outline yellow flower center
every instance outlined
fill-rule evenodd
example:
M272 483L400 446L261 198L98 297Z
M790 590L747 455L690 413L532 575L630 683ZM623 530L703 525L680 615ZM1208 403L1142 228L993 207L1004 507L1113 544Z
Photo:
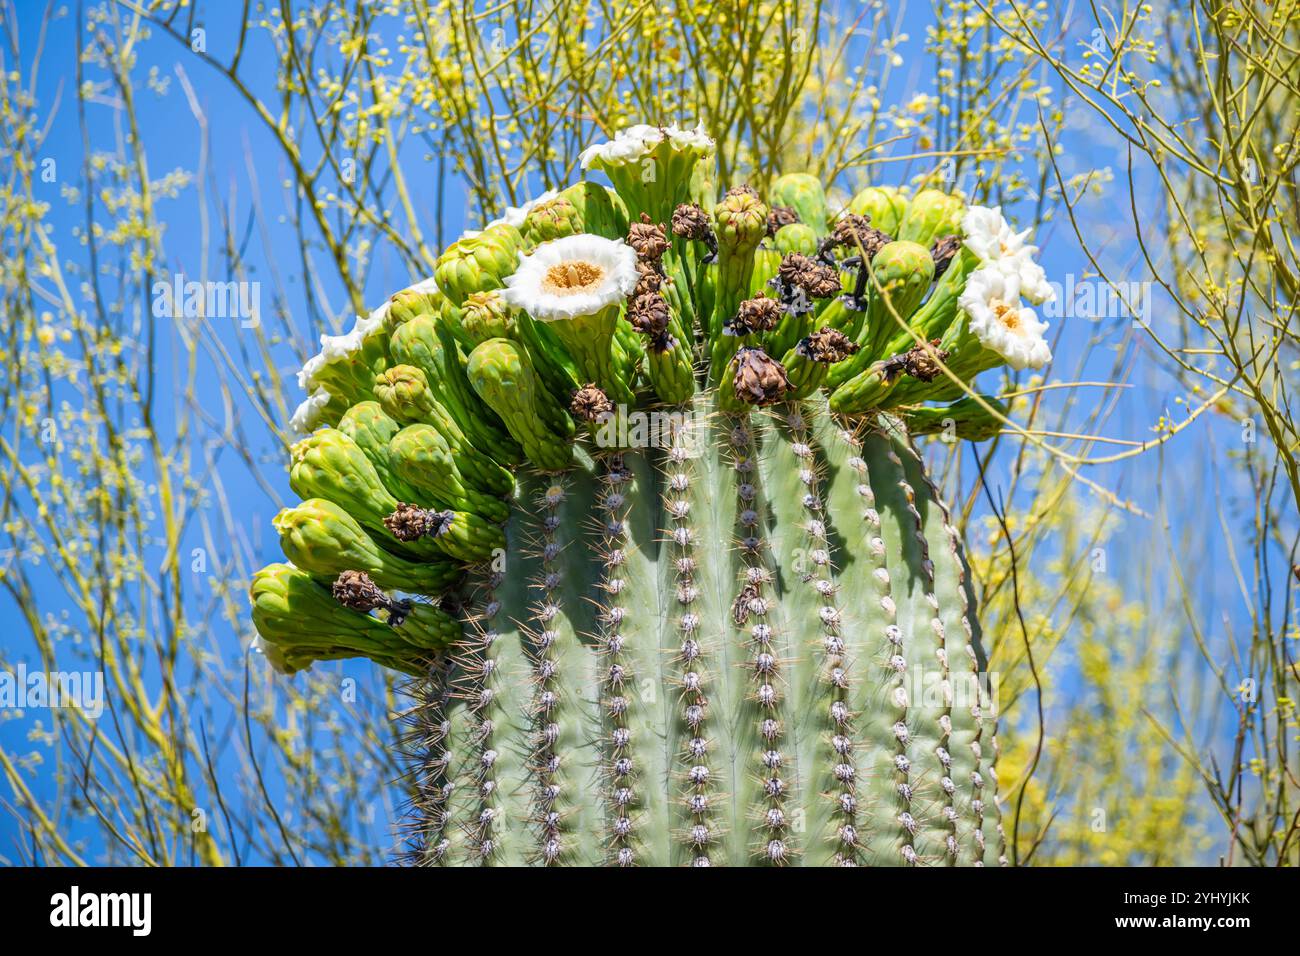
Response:
M1008 330L1013 332L1020 331L1020 313L1018 308L1000 300L995 300L992 304L992 308L999 323Z
M603 268L587 261L575 260L554 265L548 269L542 283L542 291L559 296L571 295L584 292L598 285L604 277L605 273Z

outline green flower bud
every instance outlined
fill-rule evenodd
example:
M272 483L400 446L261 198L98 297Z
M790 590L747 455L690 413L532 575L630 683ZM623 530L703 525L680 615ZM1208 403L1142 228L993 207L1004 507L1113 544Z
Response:
M572 454L569 442L575 432L572 420L541 387L537 380L527 353L520 345L498 337L482 343L470 354L467 371L471 385L487 404L502 417L514 438L518 441L531 461L543 471L560 471L570 466Z
M447 547L445 537L399 538L390 528L390 518L403 502L388 490L375 467L356 442L341 430L324 428L291 447L290 487L302 498L323 498L341 507L370 533L385 550L402 556L427 559L449 556L459 560L467 560L462 551ZM408 497L406 504L415 508L418 502Z
M971 252L963 247L957 253L944 273L935 284L933 291L922 307L912 316L909 325L918 337L926 341L945 337L952 327L958 312L958 299L965 287L966 279L978 266L978 260ZM886 357L913 347L916 339L906 331L899 330L881 352Z
M773 244L780 257L795 252L810 256L816 255L820 241L817 232L807 223L800 222L787 225L778 229L773 238Z
M520 228L525 248L529 249L541 243L566 236L584 232L581 214L573 202L562 196L557 196L533 207L525 218Z
M376 375L386 367L388 335L380 321L358 319L352 330L343 335L321 335L321 350L306 362L298 374L298 385L309 395L323 388L331 397L328 407L316 416L317 420L335 421L347 404L368 398Z
M488 291L471 293L467 298L460 314L462 328L475 345L492 338L505 338L518 339L518 334L511 308L505 302L497 289Z
M791 207L798 213L800 223L808 226L819 237L827 233L829 216L826 196L821 182L814 176L802 173L793 173L780 176L772 184L767 197L771 205ZM782 252L798 251L813 254L809 250L790 248Z
M438 290L426 291L413 287L394 294L389 298L385 324L390 332L402 324L422 315L438 316L444 297Z
M316 575L334 576L345 570L365 570L380 587L432 594L441 593L459 578L460 570L452 562L415 562L384 552L357 522L341 507L324 499L311 498L292 508L283 509L273 520L284 553L297 567Z
M995 416L970 395L948 406L922 406L900 409L899 413L912 435L946 434L962 440L983 441L993 437L1001 431L1007 412L1006 405L993 396L981 395L980 399L1002 417Z
M572 205L576 214L578 227L574 232L583 232L609 239L617 239L627 235L629 219L625 205L615 192L597 183L582 181L562 191L558 198Z
M316 661L365 656L387 666L413 674L421 673L421 663L433 653L448 646L462 634L459 622L430 604L414 603L387 622L339 603L328 589L303 570L284 563L274 563L255 573L249 590L254 625L264 643L263 651L276 669L289 674L309 667Z
M563 402L579 385L579 375L576 364L554 331L544 322L537 322L522 311L515 314L515 322L519 340L524 344L532 360L534 369L550 396L558 402Z
M853 377L834 388L829 403L831 410L838 414L857 415L881 407L881 403L897 384L898 377L886 368L886 363L878 361L861 371ZM830 368L832 377L840 367L848 365L857 355Z
M848 212L869 217L871 226L890 235L897 235L897 230L908 210L908 201L895 187L878 187L872 186L864 189L854 196L847 208Z
M513 491L514 483L511 473L474 445L456 423L455 419L440 402L435 399L423 372L414 366L395 365L376 379L374 393L384 411L398 422L427 424L435 428L456 456L461 473L471 485L493 495L507 496Z
M523 238L516 227L500 223L475 235L464 237L452 244L438 259L435 268L435 280L448 301L459 308L471 292L500 288L504 283L505 278L515 270L519 254L523 247Z
M421 369L408 365L396 365L382 372L376 379L373 391L384 411L394 419L404 423L424 421L432 414L437 404L429 387L427 377Z
M928 188L917 194L911 201L897 233L897 238L918 243L929 248L938 237L961 232L961 223L965 210L965 204L959 197Z
M870 268L873 280L868 285L868 306L863 330L859 340L865 360L857 365L860 370L873 359L883 357L881 351L889 341L902 331L924 299L933 279L934 265L927 248L914 242L902 240L885 244L871 261ZM854 363L841 363L846 366Z
M481 490L461 472L461 462L439 430L427 424L413 424L402 429L389 441L394 467L401 478L414 486L441 508L474 512L495 523L504 522L510 513L507 503L495 495Z
M737 258L748 258L766 235L768 208L756 194L742 190L733 190L713 208L714 230L719 246L720 259L727 255Z
M709 268L715 271L712 316L707 328L711 358L710 381L717 384L730 355L734 352L734 344L723 340L723 331L741 301L751 294L756 252L761 241L766 236L768 208L751 189L743 187L731 190L714 208L714 229L718 246L717 263Z
M402 426L385 413L376 401L360 402L348 409L338 422L338 429L349 437L366 456L390 495L396 500L430 508L434 503L397 474L388 443ZM314 497L330 497L317 493Z
M438 401L473 447L499 463L516 464L523 462L522 450L510 437L503 422L479 398L470 387L464 372L465 359L454 336L433 316L421 316L400 327L393 335L389 349L394 360L404 366L413 366L424 372L431 389L438 388ZM472 293L466 305L465 316L470 314L470 302L477 296L497 296L497 293Z

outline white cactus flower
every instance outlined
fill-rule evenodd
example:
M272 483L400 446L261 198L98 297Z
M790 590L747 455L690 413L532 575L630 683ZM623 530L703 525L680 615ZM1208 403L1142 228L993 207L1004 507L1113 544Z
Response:
M331 395L325 388L317 388L308 398L301 402L291 417L289 425L291 431L296 434L305 436L311 433L319 422L322 412L331 400Z
M982 265L1001 264L1003 268L1012 269L1018 274L1020 294L1035 305L1054 300L1055 294L1042 268L1033 258L1038 250L1036 246L1025 242L1031 230L1015 232L1001 213L1000 207L986 207L971 205L963 216L962 227L964 245L979 259Z
M702 124L693 129L682 129L674 125L663 127L639 124L618 131L613 140L588 146L580 155L581 168L623 165L636 162L651 153L658 145L666 140L675 149L681 151L692 150L701 155L711 154L715 148L715 141L706 134Z
M1051 360L1051 350L1043 336L1049 325L1040 321L1033 310L1023 305L1020 296L1020 279L1018 273L1005 265L995 263L977 269L968 279L966 286L959 299L959 304L969 317L969 328L983 345L1003 357L1014 369L1041 368Z
M529 255L521 254L518 269L507 280L501 296L507 303L523 310L538 321L552 321L594 314L610 306L623 302L637 285L636 252L621 240L611 240L588 234L578 234L543 243Z

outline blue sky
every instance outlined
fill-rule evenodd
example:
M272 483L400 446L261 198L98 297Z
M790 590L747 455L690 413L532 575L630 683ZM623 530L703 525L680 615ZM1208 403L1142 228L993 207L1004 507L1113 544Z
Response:
M211 183L217 187L216 203L229 203L244 232L252 186L247 169L256 168L268 210L280 209L279 181L286 175L283 160L267 134L223 79L170 39L158 35L140 47L139 78L152 67L171 85L163 96L141 84L135 89L151 175L156 178L173 169L197 170L200 160L199 140L175 71L183 69L211 123ZM1204 426L1174 440L1158 457L1150 455L1087 471L1088 477L1155 514L1163 489L1175 535L1191 532L1188 545L1206 572L1195 581L1205 620L1243 623L1243 606L1228 575L1213 572L1224 560L1222 537L1212 525L1216 478L1229 499L1247 494L1236 473L1221 468L1227 449L1241 446L1239 423L1208 415ZM57 181L49 184L50 222L65 259L84 256L74 237L84 223L82 209L59 196L64 185L80 185L83 154L74 93L75 25L70 15L51 22L37 93L42 114L62 95L52 132L41 154L57 161ZM230 498L240 503L259 564L281 558L269 521L280 505L291 500L278 441L247 406L240 409L251 453L276 494L272 498L233 457L218 464ZM1180 393L1157 364L1141 353L1120 355L1134 369L1104 433L1125 438L1146 438L1155 419L1167 411L1179 419L1186 411L1173 403ZM1076 317L1055 320L1066 325L1054 378L1110 378L1117 352L1136 348L1124 339L1127 322L1118 318L1096 322ZM1124 153L1081 112L1072 113L1066 153L1060 158L1066 173L1109 166L1122 181ZM167 225L168 268L192 276L201 271L193 191L163 202L158 213ZM1135 583L1160 555L1160 536L1154 520L1125 518L1108 562L1112 573ZM912 39L902 52L913 61L887 94L902 101L933 84L918 47L931 14L928 5L913 4L902 20ZM1056 279L1086 271L1070 232L1062 223L1045 228L1038 237L1048 275ZM4 665L35 664L36 656L8 595L0 595ZM173 425L174 343L164 337L155 366L158 426L164 433ZM233 44L238 4L207 4L206 40L209 52L222 57ZM433 209L438 189L436 171L413 144L405 157L416 208ZM367 293L372 304L418 277L404 274L395 256L381 255L370 270ZM274 88L273 62L256 39L244 55L251 86L265 96ZM280 345L277 360L286 371L298 368L300 350L313 351L315 333L293 302L298 346ZM17 22L28 70L45 4L20 2ZM117 133L113 110L98 105L88 111L89 139L110 149ZM0 720L0 745L21 751L39 713L30 712L21 718ZM271 223L271 248L278 262L292 264L296 254L292 230L282 223ZM378 690L373 667L363 662L319 666L357 679L364 693ZM226 622L212 618L214 643L234 662L242 651ZM1111 199L1088 207L1088 228L1104 230L1115 213ZM40 596L41 609L56 615L70 607L66 597L51 584ZM0 812L0 860L8 854L16 829L9 815ZM259 240L250 243L255 271L249 278L267 278L269 264ZM1122 229L1111 252L1116 263L1128 261L1137 251ZM463 226L464 203L448 202L450 236ZM339 288L328 289L343 327L351 325ZM1076 370L1072 359L1092 340L1098 345L1089 364ZM1167 323L1169 304L1156 297L1152 324ZM237 322L217 333L233 349L239 346ZM200 586L192 600L198 613L208 604ZM375 839L386 843L383 820L374 824ZM193 529L190 547L205 546L198 528ZM219 764L222 773L236 773L233 762ZM995 487L1005 478L995 470L989 481ZM1084 391L1080 416L1094 396ZM300 280L289 285L292 294L302 295ZM453 181L448 194L464 195ZM289 409L302 397L294 393L288 400Z

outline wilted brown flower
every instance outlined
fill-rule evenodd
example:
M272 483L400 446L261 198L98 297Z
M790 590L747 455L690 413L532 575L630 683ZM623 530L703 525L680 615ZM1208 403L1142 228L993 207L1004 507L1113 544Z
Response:
M657 262L670 245L662 226L652 222L648 214L642 213L639 222L631 225L627 240L628 245L642 258L651 262Z
M838 362L860 350L858 345L841 332L829 327L824 327L817 332L811 334L800 341L795 348L797 352L813 361L828 364Z
M949 355L949 351L937 349L941 339L935 338L927 345L917 344L904 353L889 360L895 373L901 371L923 382L929 383L942 373L941 363L946 361Z
M950 234L941 237L935 242L930 251L931 257L934 263L934 280L939 279L947 269L961 247L962 241L959 235Z
M767 231L768 235L772 236L783 226L797 223L801 221L797 212L793 207L785 206L772 206L768 212Z
M739 336L774 329L785 311L777 300L764 296L758 296L741 302L735 316L727 323L724 333Z
M367 614L374 609L383 609L389 612L388 622L395 626L400 624L411 611L412 603L407 600L394 601L376 585L369 575L362 571L348 570L340 573L332 584L332 594L335 600L345 607Z
M579 419L588 422L596 422L603 416L613 412L614 406L604 391L592 382L576 390L570 404L570 411Z
M871 226L869 216L849 213L843 216L836 223L831 234L823 243L823 252L835 247L845 248L852 255L862 255L869 262L882 248L894 240L888 234Z
M667 301L660 293L656 292L637 296L629 305L627 312L627 319L636 332L652 337L661 336L667 329L670 319L670 313Z
M778 278L784 286L798 288L811 298L828 298L837 294L841 287L841 279L837 270L800 253L791 253L784 257L778 268Z
M671 230L675 236L692 240L704 240L712 231L708 214L696 203L684 203L678 205L673 212L671 222Z
M399 503L395 511L383 519L385 527L397 538L402 541L414 541L426 536L437 537L447 532L451 527L455 517L452 511L436 511L405 503Z
M736 398L745 403L763 406L779 402L792 387L784 367L765 353L761 348L753 347L740 348L732 361L735 367L734 388Z

